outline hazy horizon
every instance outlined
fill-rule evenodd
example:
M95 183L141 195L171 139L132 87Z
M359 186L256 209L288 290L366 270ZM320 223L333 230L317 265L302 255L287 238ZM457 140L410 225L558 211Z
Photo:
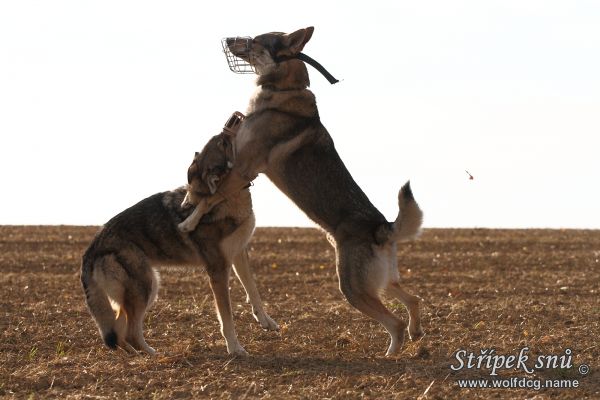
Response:
M410 178L414 193L425 213L424 228L600 228L598 177L600 138L600 4L587 1L432 1L424 3L385 0L365 6L343 2L305 2L292 13L274 1L245 3L207 4L190 1L171 3L132 1L85 2L72 0L43 3L30 1L0 2L0 162L2 195L0 225L98 225L147 196L185 184L188 163L209 138L218 132L233 110L244 111L254 87L254 76L230 73L220 46L221 37L316 27L304 52L319 61L341 82L332 86L310 66L311 90L315 93L321 118L351 174L376 207L391 221L397 214L397 190ZM310 227L314 224L262 175L251 189L258 226Z

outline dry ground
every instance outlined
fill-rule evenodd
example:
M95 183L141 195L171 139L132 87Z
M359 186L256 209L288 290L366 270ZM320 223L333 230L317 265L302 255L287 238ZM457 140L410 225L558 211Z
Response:
M258 229L253 239L251 255L258 285L270 314L283 327L279 333L262 331L254 321L239 282L232 280L233 305L239 337L252 356L244 360L228 357L219 330L203 269L160 268L163 281L158 302L146 318L146 340L161 353L155 358L112 352L103 347L99 335L85 307L78 274L80 257L98 227L4 227L0 227L0 335L0 398L40 398L418 398L440 399L451 398L600 398L599 296L600 268L600 231L546 230L427 230L419 241L399 246L400 269L406 288L424 298L423 311L426 336L419 342L407 342L398 359L383 358L389 340L382 328L349 307L337 289L333 251L321 233L312 229ZM578 379L579 389L459 389L457 379L490 377L488 369L451 371L450 364L458 365L453 355L459 348L475 352L494 347L496 354L513 355L527 345L531 355L563 354L567 348L572 349L574 367L539 370L530 375L522 371L502 370L500 376L533 379ZM592 370L585 376L577 372L580 364L588 364ZM396 312L407 318L403 306L390 302Z

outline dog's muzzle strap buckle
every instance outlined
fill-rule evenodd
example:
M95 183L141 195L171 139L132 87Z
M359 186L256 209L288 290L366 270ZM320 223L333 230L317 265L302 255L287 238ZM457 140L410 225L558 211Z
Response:
M223 128L224 132L232 136L235 136L245 118L245 115L238 111L235 111L230 117L225 124Z

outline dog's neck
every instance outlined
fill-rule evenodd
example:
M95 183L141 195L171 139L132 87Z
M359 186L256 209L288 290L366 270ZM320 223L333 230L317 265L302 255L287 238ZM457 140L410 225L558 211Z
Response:
M304 118L317 118L319 117L314 94L308 88L293 90L294 89L282 90L273 90L264 86L259 86L255 94L251 99L247 111L247 116L250 117L253 113L269 110Z
M274 110L296 116L308 118L319 118L314 95L308 88L309 82L308 72L303 62L299 60L290 60L281 63L272 71L267 74L259 76L257 83L258 87L256 92L250 102L247 112L249 114L268 109ZM309 108L306 104L310 104Z
M296 59L292 59L287 61L279 63L273 70L266 74L258 77L256 84L265 89L273 91L286 91L303 90L310 86L310 82L308 72L304 62Z

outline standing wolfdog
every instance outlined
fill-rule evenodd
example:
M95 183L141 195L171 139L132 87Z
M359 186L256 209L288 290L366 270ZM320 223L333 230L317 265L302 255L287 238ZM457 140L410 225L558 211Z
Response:
M250 270L246 248L255 227L255 222L250 193L247 188L237 192L211 211L192 232L181 232L177 226L192 213L192 207L182 208L181 204L186 194L186 188L180 188L175 190L156 194L143 200L112 218L96 236L83 256L81 272L81 281L85 292L87 305L98 327L105 344L113 349L119 346L127 350L135 349L151 354L156 353L145 341L143 334L143 320L145 314L157 297L159 277L153 265L204 265L209 276L223 336L230 354L243 355L247 353L238 340L234 329L230 303L228 281L231 263L235 263L235 271L245 289L255 317L265 329L274 330L279 328L264 310ZM226 175L233 161L231 157L231 137L222 133L212 138L201 152L196 154L188 175L206 196L216 192L216 182Z
M418 234L422 219L422 213L414 198L409 185L403 186L398 195L399 213L394 222L390 224L373 205L352 177L336 150L332 138L320 120L314 94L309 90L309 75L303 60L307 58L301 52L312 36L314 28L310 27L288 34L276 32L264 34L251 38L225 38L225 51L232 54L236 63L244 63L258 74L256 94L250 101L246 117L236 137L236 161L231 172L221 184L217 193L194 203L203 210L209 210L252 180L260 173L265 173L269 179L314 221L328 233L336 250L337 271L341 290L350 304L368 316L380 322L389 333L391 341L386 354L391 355L398 352L403 342L407 324L387 309L380 299L382 291L398 299L407 307L410 316L408 331L412 339L422 335L419 299L401 288L397 262L397 241L410 239Z

